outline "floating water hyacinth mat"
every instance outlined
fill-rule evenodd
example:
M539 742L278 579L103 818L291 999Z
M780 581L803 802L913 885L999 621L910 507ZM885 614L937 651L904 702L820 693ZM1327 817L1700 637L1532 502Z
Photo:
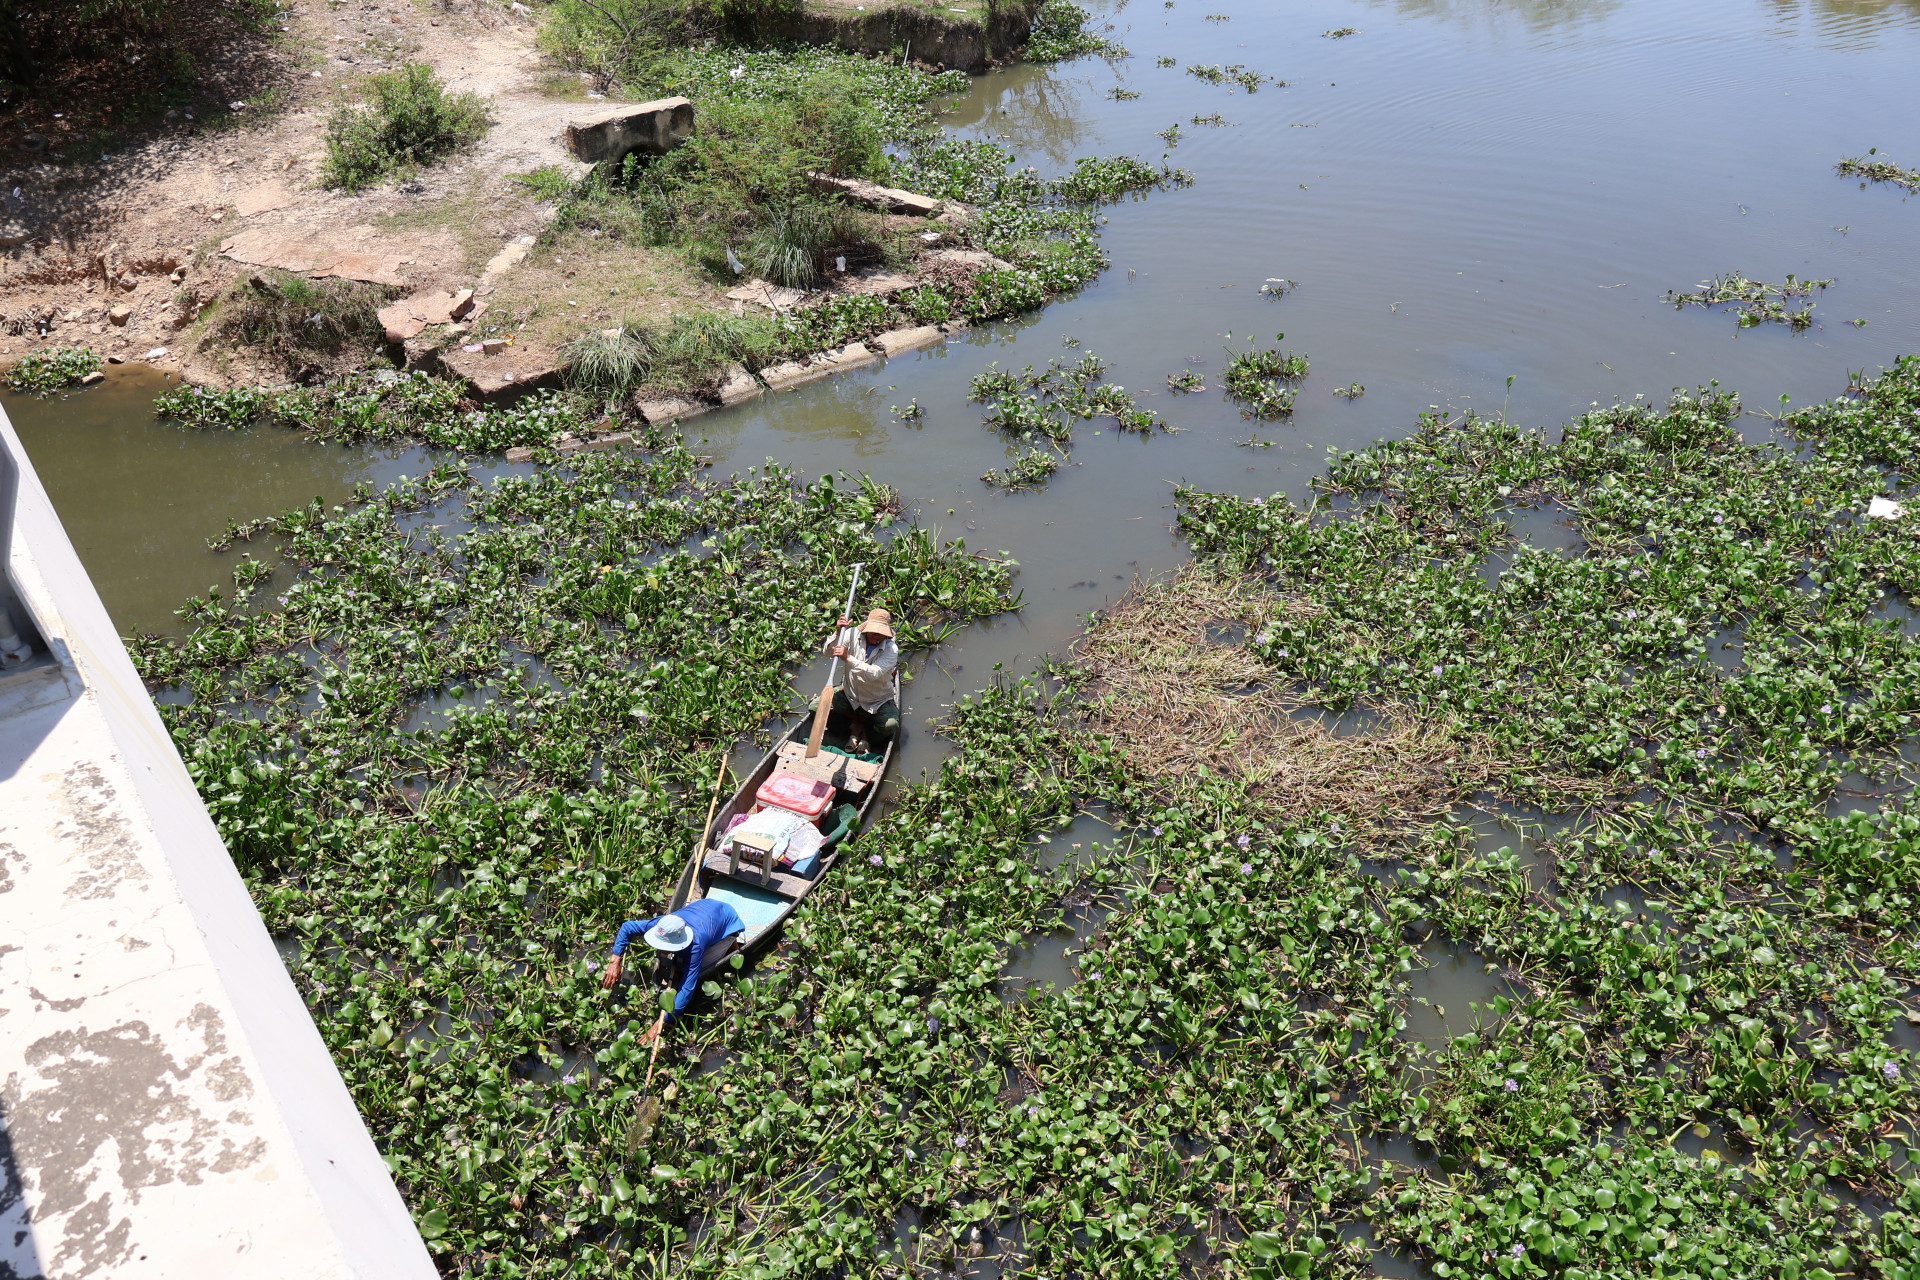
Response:
M1424 417L1410 437L1339 457L1311 503L1181 491L1196 567L1170 583L1142 585L1039 685L995 686L954 706L944 726L955 753L862 836L763 963L720 982L668 1036L653 1127L634 1127L650 1002L601 995L594 980L611 922L658 903L683 852L711 751L785 698L785 680L758 670L807 648L827 616L778 617L759 584L827 581L848 558L879 559L878 596L921 623L1004 607L1006 569L936 548L896 525L883 551L868 532L891 513L887 491L701 481L683 450L482 488L447 473L376 496L354 511L289 515L282 529L305 574L281 609L196 602L199 630L182 645L141 645L149 676L195 692L168 715L274 932L303 942L294 973L449 1275L958 1275L980 1258L1027 1276L1363 1276L1389 1247L1446 1276L1909 1276L1920 1263L1910 1031L1920 846L1903 779L1868 785L1911 739L1920 672L1890 606L1920 586L1920 543L1904 523L1861 519L1868 497L1904 483L1920 440L1920 360L1784 421L1804 451L1743 443L1724 390L1595 410L1557 442L1493 419ZM1265 753L1219 738L1162 763L1102 693L1129 635L1209 689L1268 696L1246 724L1276 736L1288 712L1373 710L1371 761L1426 775L1355 805L1324 780L1288 788ZM1465 821L1422 816L1487 792L1581 815L1534 858L1479 850ZM1415 1034L1408 974L1441 944L1498 968L1500 995ZM1083 921L1062 992L1002 980L1012 949ZM421 692L479 680L461 661L496 672L491 700L416 739L400 736ZM1091 806L1118 834L1056 865L1044 841ZM1581 546L1525 551L1514 537L1545 514L1573 525ZM455 539L425 528L432 501L464 495L475 528ZM545 664L514 689L499 637Z

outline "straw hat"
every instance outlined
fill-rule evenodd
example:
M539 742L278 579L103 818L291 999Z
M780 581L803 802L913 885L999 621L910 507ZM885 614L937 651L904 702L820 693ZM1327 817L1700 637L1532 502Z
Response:
M891 626L891 614L887 609L876 608L871 610L867 618L860 626L861 633L866 635L877 634L891 638L895 634Z
M654 949L665 952L677 952L687 949L693 941L693 933L689 925L677 915L670 915L661 919L643 935L645 942Z

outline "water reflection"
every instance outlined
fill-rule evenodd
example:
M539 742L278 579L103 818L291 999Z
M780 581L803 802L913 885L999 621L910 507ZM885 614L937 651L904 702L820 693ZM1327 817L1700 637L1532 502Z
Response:
M1009 149L1026 164L1043 157L1051 168L1068 168L1076 157L1085 153L1091 131L1083 111L1083 84L1049 67L1019 65L982 80L943 117L941 122L974 138L997 142ZM1099 63L1080 63L1079 70L1098 68Z
M1577 24L1599 23L1624 8L1624 0L1367 0L1377 7L1390 8L1397 16L1415 18L1436 18L1450 22L1469 24L1484 21L1517 21L1530 28L1540 30Z
M1766 0L1766 6L1772 13L1777 24L1785 30L1807 25L1825 42L1840 48L1865 48L1888 29L1903 26L1920 28L1920 0Z

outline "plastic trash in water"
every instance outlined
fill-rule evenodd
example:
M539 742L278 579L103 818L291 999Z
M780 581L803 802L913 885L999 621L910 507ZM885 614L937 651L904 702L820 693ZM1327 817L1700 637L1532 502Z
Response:
M1904 505L1887 498L1875 496L1871 499L1866 514L1871 518L1890 520L1900 519L1905 513Z
M726 246L726 259L731 270L737 275L744 273L744 265L738 258L730 246Z
M846 269L846 258L842 255L836 257L835 261L836 265L836 271L840 273L845 273Z

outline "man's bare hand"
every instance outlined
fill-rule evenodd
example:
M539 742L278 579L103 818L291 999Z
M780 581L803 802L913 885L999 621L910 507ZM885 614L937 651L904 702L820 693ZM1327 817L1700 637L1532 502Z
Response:
M852 625L851 619L845 616L841 616L838 621L838 626L843 629Z
M618 956L612 956L609 961L604 972L602 980L603 989L612 990L619 981L622 970L622 958Z
M641 1045L651 1045L660 1035L664 1026L665 1016L664 1012L642 1037L640 1041Z
M836 658L844 659L847 654L846 646L842 644L835 644L830 652Z

